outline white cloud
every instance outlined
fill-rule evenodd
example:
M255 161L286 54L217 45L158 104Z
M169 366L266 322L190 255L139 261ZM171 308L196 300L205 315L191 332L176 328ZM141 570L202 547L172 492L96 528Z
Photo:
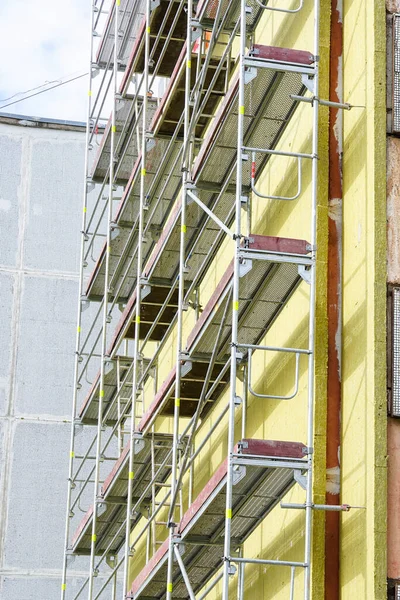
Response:
M90 0L84 0L15 0L0 0L0 50L2 59L0 65L0 97L4 98L59 78L83 73L88 70L89 54ZM87 80L84 78L74 82L3 109L4 112L54 118L85 121L86 117ZM0 106L6 103L0 101Z

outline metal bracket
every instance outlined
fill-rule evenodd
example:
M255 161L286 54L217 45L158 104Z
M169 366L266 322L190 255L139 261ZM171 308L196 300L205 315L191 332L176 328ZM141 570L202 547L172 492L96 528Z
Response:
M251 270L253 265L253 261L249 259L241 259L239 263L239 278L243 277L248 274Z
M240 396L236 395L235 394L234 403L235 407L241 406L242 402L242 398Z
M181 369L181 377L183 377L185 376L192 370L193 364L191 360L187 360L181 364L180 371Z
M233 468L233 485L235 485L238 483L245 477L246 473L246 467L243 465L234 465Z
M114 366L115 366L113 361L111 360L106 360L105 363L104 368L105 374L107 374L114 370Z
M253 67L245 67L244 76L244 83L247 84L251 82L252 80L256 78L257 74L257 68Z
M194 27L193 28L191 34L191 43L192 45L201 37L202 33L202 29L197 22L196 26Z
M95 186L95 183L89 179L88 179L86 183L86 192L89 193L94 190Z
M230 576L234 576L236 574L237 570L236 566L232 564L228 567L228 573Z
M161 3L160 0L150 0L150 12L154 11L160 4Z
M115 223L111 223L110 226L110 234L111 240L113 240L117 238L120 234L121 230L119 226Z
M90 302L88 298L84 296L81 296L81 310L82 312L86 311L89 307L90 306Z
M116 559L115 555L107 555L106 558L106 562L109 567L113 569L116 565Z
M149 151L155 147L156 143L155 139L153 138L148 138L146 141L146 150Z
M313 94L314 94L314 90L315 86L314 81L314 77L308 74L302 74L301 79L304 86Z
M302 474L301 470L294 470L294 478L297 483L305 490L306 490L307 486L307 480L306 476Z
M311 270L304 265L299 265L298 268L298 272L300 276L306 283L310 285L311 283Z
M135 439L134 442L134 453L135 455L140 453L143 449L145 446L145 440L143 439Z
M152 288L150 287L152 286L147 283L141 285L140 298L142 300L147 297L150 293Z

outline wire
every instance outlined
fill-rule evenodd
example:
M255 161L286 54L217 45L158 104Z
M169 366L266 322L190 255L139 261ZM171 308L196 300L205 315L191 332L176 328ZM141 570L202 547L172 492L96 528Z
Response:
M0 106L0 110L7 107L19 102L21 102L25 100L46 92L81 78L86 76L89 73L85 73L75 77L62 82L58 83L57 84L35 93L13 101L4 105ZM38 88L34 88L32 89L36 89ZM43 86L38 86L41 87Z
M46 81L45 83L30 89L20 92L16 93L9 97L0 99L0 102L5 102L14 98L21 95L27 94L30 92L35 91L39 89L47 86L54 83L61 83L61 82L60 78L56 80Z

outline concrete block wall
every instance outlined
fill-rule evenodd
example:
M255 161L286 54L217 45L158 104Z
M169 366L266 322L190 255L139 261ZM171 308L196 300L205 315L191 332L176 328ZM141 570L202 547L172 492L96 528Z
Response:
M79 246L85 137L84 128L48 128L37 122L24 120L25 126L18 124L18 120L2 118L0 124L0 294L1 321L0 342L0 599L53 600L59 597L64 538L67 466L68 462L78 279ZM71 582L72 587L79 584L84 569L77 561L76 580Z

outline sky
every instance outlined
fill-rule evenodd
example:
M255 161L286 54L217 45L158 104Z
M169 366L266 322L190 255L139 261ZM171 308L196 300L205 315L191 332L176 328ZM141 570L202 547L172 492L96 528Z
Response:
M89 33L91 0L0 0L0 50L2 58L0 65L0 112L67 120L86 121L87 81L86 77L2 109L4 104L16 99L4 100L12 95L40 86L46 82L64 80L87 72L89 63Z

